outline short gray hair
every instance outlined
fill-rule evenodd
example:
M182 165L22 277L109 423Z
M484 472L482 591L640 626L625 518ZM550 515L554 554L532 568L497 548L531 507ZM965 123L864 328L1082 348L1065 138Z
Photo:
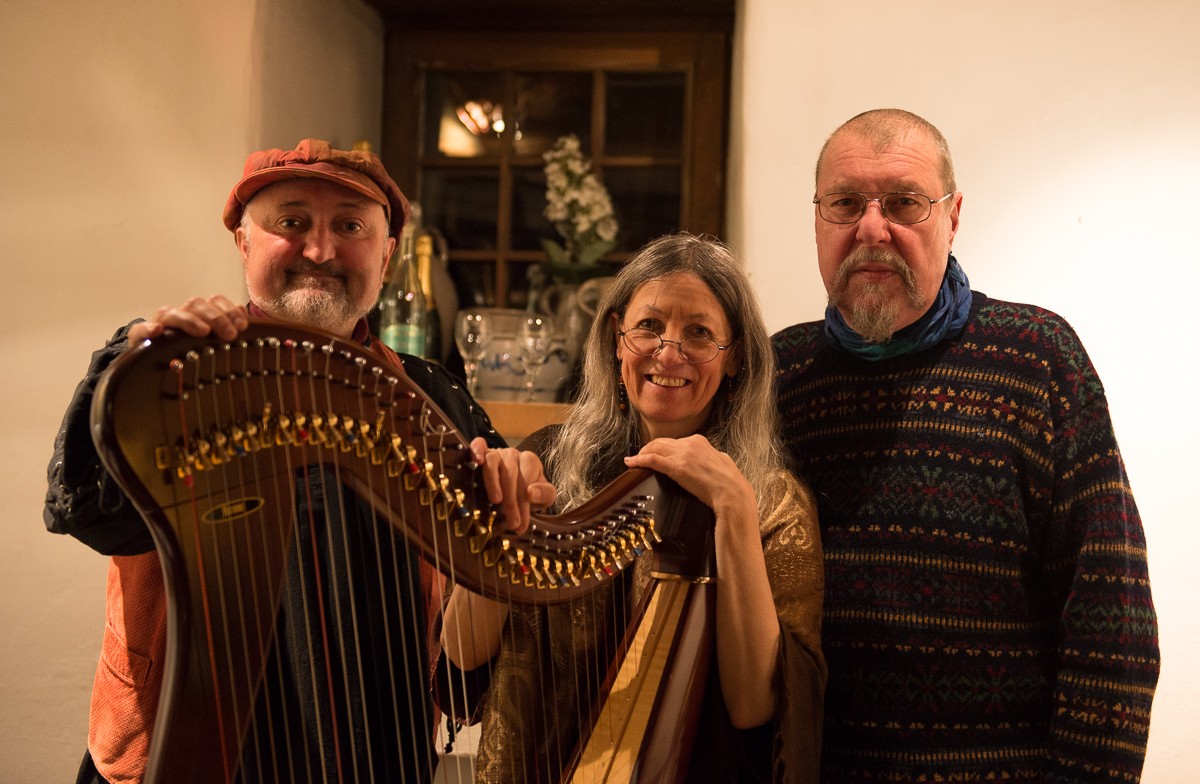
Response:
M823 145L817 160L814 182L819 181L827 150L832 142L842 134L852 133L867 140L878 150L892 145L905 135L914 132L924 134L934 143L939 160L939 172L945 192L956 192L957 188L949 145L942 133L930 122L911 112L899 109L876 109L861 113L842 124L829 137Z

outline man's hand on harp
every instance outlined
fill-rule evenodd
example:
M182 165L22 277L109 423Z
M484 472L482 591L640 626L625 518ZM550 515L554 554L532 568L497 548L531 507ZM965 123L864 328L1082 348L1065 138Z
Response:
M193 297L177 307L161 306L151 319L136 323L129 329L128 342L130 347L136 346L145 340L159 337L168 329L175 329L195 337L204 337L211 334L225 341L233 339L249 325L249 316L246 306L235 303L222 295L215 295L207 298Z

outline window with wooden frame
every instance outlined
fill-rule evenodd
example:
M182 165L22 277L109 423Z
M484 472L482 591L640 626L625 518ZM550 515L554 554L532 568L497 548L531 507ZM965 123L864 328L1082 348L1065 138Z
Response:
M528 268L545 258L540 239L559 239L545 215L544 153L563 135L576 134L594 171L608 188L620 226L617 246L604 260L615 267L649 239L679 229L718 235L722 232L729 54L729 34L724 31L527 32L520 30L460 32L413 30L388 33L382 156L402 188L422 205L424 222L445 235L450 269L461 306L525 307Z

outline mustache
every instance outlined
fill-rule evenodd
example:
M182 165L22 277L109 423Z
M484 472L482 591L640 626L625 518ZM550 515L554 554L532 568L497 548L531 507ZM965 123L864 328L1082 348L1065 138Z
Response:
M883 265L905 278L911 275L911 271L903 257L896 250L889 248L872 248L860 247L849 254L839 267L837 273L838 277L847 277L860 268L869 264L874 265Z
M916 283L915 275L900 254L892 248L872 248L860 247L851 252L838 267L831 283L831 291L837 301L845 294L852 274L867 265L878 266L882 265L894 272L903 280L906 288L910 293L915 291Z
M326 262L318 264L305 259L298 261L287 267L286 272L289 275L319 275L332 276L344 278L345 276L343 268L335 262Z
M861 307L863 303L852 301L850 294L850 283L852 275L860 269L868 265L875 267L883 266L895 273L902 282L909 302L915 306L921 306L923 298L917 286L916 276L900 253L892 248L874 247L870 248L860 247L851 252L838 267L828 289L828 299L830 304L840 308L853 308ZM873 283L864 290L870 292L876 288Z

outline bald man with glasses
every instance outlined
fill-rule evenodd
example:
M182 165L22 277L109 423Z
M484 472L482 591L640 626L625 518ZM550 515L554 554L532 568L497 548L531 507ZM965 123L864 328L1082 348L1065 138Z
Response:
M902 110L876 110L856 116L833 133L819 155L813 203L819 268L830 299L824 320L789 327L775 335L778 399L786 444L818 499L826 572L823 643L829 666L821 777L828 782L1131 782L1140 779L1159 664L1158 636L1142 525L1116 439L1102 384L1079 338L1061 316L1034 306L998 301L974 290L951 251L962 208L947 143L939 131L922 118Z

